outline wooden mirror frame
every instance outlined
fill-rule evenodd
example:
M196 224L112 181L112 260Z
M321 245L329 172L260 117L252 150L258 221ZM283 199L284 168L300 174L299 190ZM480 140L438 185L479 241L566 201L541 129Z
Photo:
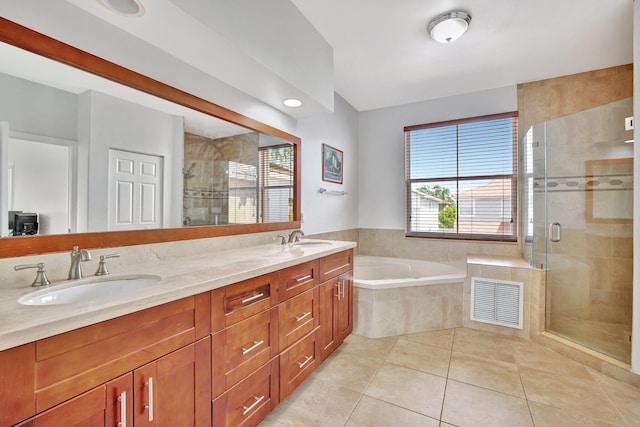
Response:
M218 118L243 126L252 130L272 135L292 143L294 148L294 191L293 222L241 224L126 231L113 231L37 236L28 236L0 238L0 258L71 250L74 245L84 248L104 248L224 236L300 228L301 197L300 138L287 133L188 93L113 63L0 17L0 41L108 79L116 82Z

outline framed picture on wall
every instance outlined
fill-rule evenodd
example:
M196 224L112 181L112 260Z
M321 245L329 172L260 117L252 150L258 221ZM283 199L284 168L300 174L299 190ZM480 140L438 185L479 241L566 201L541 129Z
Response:
M343 152L324 143L322 147L323 154L322 159L322 178L324 181L342 184L343 182Z

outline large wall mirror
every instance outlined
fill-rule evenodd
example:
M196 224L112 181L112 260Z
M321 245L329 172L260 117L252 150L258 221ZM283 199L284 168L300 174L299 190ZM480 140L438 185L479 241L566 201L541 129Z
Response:
M160 242L294 228L300 226L300 194L299 139L291 135L161 83L2 19L0 25L0 126L0 257L68 250L74 245L91 248Z

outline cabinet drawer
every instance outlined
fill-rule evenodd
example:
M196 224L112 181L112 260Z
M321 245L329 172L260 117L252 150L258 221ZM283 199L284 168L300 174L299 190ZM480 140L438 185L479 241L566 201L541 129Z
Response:
M212 307L211 311L212 321L212 331L217 331L236 323L269 308L277 303L276 283L277 279L277 273L260 276L221 288L212 291Z
M318 308L318 287L305 292L284 302L279 305L279 346L282 351L306 335L319 325Z
M324 257L319 260L320 274L320 282L323 282L339 275L347 271L352 270L353 266L353 251L352 249Z
M278 359L275 358L218 398L213 401L213 416L212 425L223 427L257 426L278 403Z
M280 401L284 400L299 385L313 372L316 367L317 353L315 330L285 351L280 354Z
M318 260L315 260L308 262L285 269L280 271L279 282L279 301L284 301L307 290L312 288L319 283L318 277L319 275L319 267Z
M212 389L214 397L219 395L239 382L268 361L278 353L278 326L277 307L253 316L213 335L212 346Z

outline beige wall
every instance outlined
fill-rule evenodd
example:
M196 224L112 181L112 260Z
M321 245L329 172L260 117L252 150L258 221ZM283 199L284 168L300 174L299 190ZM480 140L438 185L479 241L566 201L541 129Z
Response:
M521 140L528 128L532 125L577 112L582 111L633 96L633 64L625 65L538 81L518 84L519 140Z

